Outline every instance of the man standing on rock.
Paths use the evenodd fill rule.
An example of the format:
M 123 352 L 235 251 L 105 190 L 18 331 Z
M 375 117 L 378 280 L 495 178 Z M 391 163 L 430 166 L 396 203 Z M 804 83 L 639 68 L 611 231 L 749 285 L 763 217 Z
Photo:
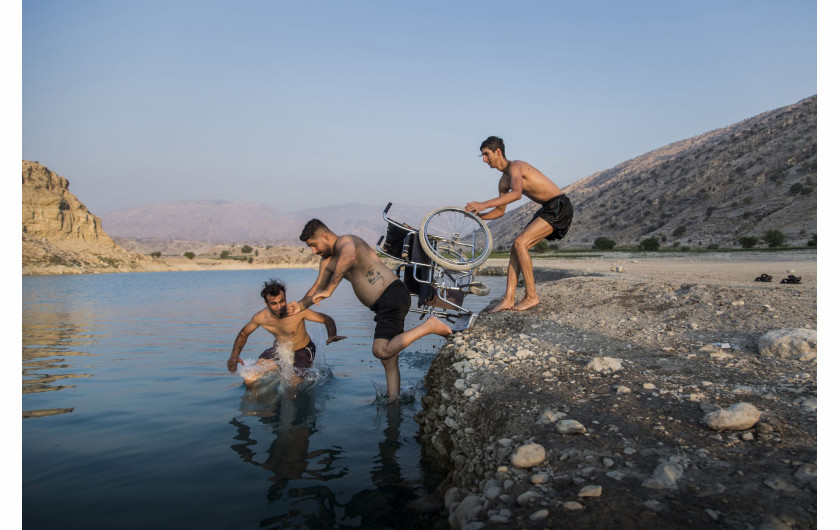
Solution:
M 376 253 L 364 240 L 354 235 L 336 235 L 318 219 L 311 219 L 305 226 L 300 237 L 315 254 L 321 257 L 318 277 L 303 299 L 289 304 L 292 315 L 322 301 L 332 295 L 343 278 L 349 281 L 358 299 L 375 313 L 375 326 L 372 354 L 382 362 L 386 376 L 388 399 L 393 402 L 399 398 L 400 388 L 400 374 L 398 364 L 398 354 L 411 343 L 424 336 L 432 334 L 446 336 L 453 332 L 447 325 L 432 315 L 421 324 L 407 331 L 404 330 L 404 321 L 411 304 L 411 296 L 405 284 L 381 261 Z
M 504 141 L 499 137 L 489 136 L 480 146 L 482 160 L 491 167 L 503 172 L 498 185 L 499 197 L 481 202 L 469 202 L 464 208 L 485 220 L 495 219 L 503 216 L 507 205 L 520 199 L 523 194 L 533 201 L 542 205 L 525 228 L 516 238 L 510 253 L 505 296 L 489 313 L 510 309 L 518 311 L 528 309 L 540 303 L 536 292 L 532 261 L 528 250 L 543 239 L 560 240 L 566 235 L 573 218 L 572 204 L 560 188 L 541 172 L 526 162 L 517 160 L 511 161 L 506 160 Z M 515 292 L 520 271 L 525 285 L 525 296 L 519 303 L 515 303 Z M 490 208 L 486 213 L 479 213 Z

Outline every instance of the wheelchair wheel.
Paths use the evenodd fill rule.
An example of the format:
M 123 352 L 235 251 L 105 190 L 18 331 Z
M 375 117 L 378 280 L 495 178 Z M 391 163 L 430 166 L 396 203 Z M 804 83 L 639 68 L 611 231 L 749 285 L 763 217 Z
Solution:
M 419 230 L 421 246 L 432 261 L 445 268 L 458 271 L 466 271 L 477 267 L 486 261 L 492 249 L 492 236 L 485 223 L 476 215 L 457 207 L 441 207 L 430 212 L 422 222 Z

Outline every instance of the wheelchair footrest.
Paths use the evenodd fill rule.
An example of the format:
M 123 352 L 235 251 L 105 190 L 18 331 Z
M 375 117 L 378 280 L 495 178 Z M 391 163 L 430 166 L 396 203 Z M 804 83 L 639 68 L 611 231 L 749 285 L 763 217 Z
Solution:
M 454 332 L 458 332 L 467 330 L 472 326 L 478 316 L 473 313 L 468 313 L 459 317 L 450 325 L 450 329 Z

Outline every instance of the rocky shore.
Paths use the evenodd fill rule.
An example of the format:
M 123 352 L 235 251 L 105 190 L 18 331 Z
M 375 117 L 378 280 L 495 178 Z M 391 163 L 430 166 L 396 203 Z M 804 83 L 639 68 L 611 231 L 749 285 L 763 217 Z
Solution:
M 454 528 L 676 528 L 800 529 L 817 527 L 817 470 L 816 251 L 809 253 L 715 257 L 695 260 L 684 258 L 537 262 L 539 306 L 524 312 L 482 313 L 471 330 L 458 334 L 444 346 L 429 368 L 421 410 L 416 417 L 427 456 L 436 460 L 448 474 L 435 492 L 415 504 L 414 509 L 440 509 Z M 799 284 L 779 284 L 789 273 L 803 278 Z M 774 276 L 771 282 L 754 282 L 762 272 Z

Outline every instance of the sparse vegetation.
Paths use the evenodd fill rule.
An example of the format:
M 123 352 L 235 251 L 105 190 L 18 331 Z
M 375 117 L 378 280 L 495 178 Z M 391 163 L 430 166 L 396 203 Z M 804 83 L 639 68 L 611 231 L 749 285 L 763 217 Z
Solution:
M 246 254 L 250 253 L 254 250 L 253 249 L 252 247 L 248 245 L 244 245 L 241 249 L 241 253 Z
M 658 238 L 654 237 L 650 237 L 645 239 L 640 242 L 640 249 L 647 251 L 657 251 L 660 246 L 660 242 Z
M 679 225 L 678 227 L 673 230 L 672 235 L 673 236 L 678 238 L 682 236 L 686 233 L 687 229 L 685 225 Z
M 151 257 L 156 258 L 160 258 L 162 254 L 160 251 L 155 251 L 150 254 Z
M 741 247 L 746 249 L 753 248 L 759 243 L 759 238 L 752 236 L 742 236 L 737 239 Z
M 195 258 L 195 254 L 192 252 L 188 251 L 184 253 L 184 256 L 189 259 L 192 260 Z
M 767 230 L 763 236 L 763 240 L 766 242 L 769 247 L 780 247 L 784 245 L 787 239 L 786 235 L 780 230 L 776 229 L 770 229 L 772 230 Z
M 817 247 L 817 233 L 813 234 L 812 238 L 808 240 L 807 245 L 807 246 L 812 247 Z
M 593 249 L 606 250 L 613 249 L 617 243 L 611 239 L 607 237 L 602 236 L 597 238 L 596 238 L 594 242 L 592 247 Z

